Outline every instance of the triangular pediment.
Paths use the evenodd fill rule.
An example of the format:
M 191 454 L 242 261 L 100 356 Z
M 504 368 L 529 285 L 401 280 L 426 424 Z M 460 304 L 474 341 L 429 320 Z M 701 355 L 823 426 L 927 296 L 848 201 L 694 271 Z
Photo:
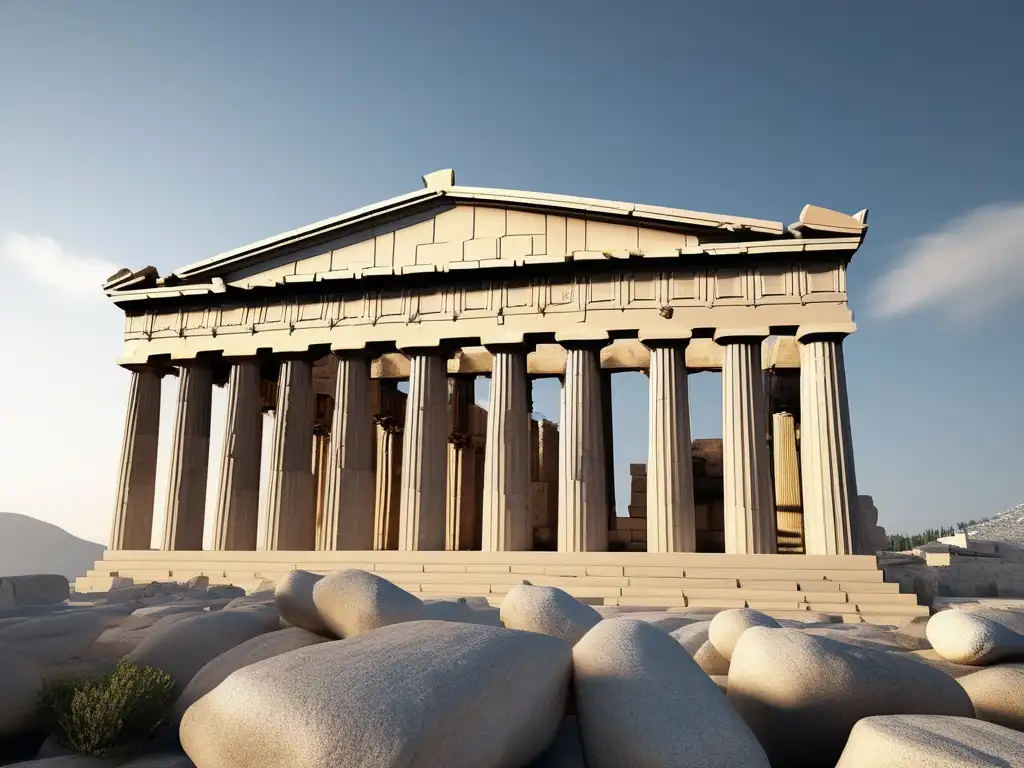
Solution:
M 496 267 L 527 267 L 558 262 L 778 252 L 801 250 L 811 241 L 817 250 L 828 250 L 829 241 L 836 241 L 837 249 L 855 251 L 866 229 L 866 212 L 853 216 L 807 205 L 797 223 L 786 228 L 779 222 L 576 197 L 454 186 L 453 172 L 439 172 L 423 178 L 427 188 L 255 243 L 179 269 L 163 280 L 148 272 L 138 279 L 121 278 L 105 286 L 109 294 L 183 292 L 205 285 L 213 290 L 265 288 L 293 283 L 331 282 L 370 277 L 410 275 Z

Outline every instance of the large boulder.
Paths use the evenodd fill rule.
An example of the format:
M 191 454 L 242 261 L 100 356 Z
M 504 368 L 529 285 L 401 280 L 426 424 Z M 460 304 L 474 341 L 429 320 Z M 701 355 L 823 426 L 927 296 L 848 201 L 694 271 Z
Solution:
M 246 641 L 211 660 L 199 670 L 185 688 L 175 704 L 174 710 L 176 718 L 180 719 L 189 706 L 215 688 L 232 673 L 244 667 L 294 650 L 327 641 L 325 637 L 297 627 L 292 627 L 258 636 Z
M 336 768 L 340 764 L 372 768 L 510 768 L 528 765 L 553 739 L 563 719 L 572 670 L 571 646 L 558 638 L 495 627 L 440 621 L 413 621 L 385 627 L 344 640 L 305 647 L 240 669 L 186 711 L 178 734 L 186 752 L 199 768 Z
M 329 635 L 330 631 L 313 602 L 313 589 L 323 576 L 302 570 L 293 570 L 284 576 L 278 583 L 273 595 L 278 610 L 282 619 L 290 625 L 318 634 Z M 229 607 L 233 608 L 240 607 L 239 603 L 232 603 Z
M 701 621 L 699 622 L 694 622 L 681 626 L 671 631 L 670 635 L 685 648 L 692 658 L 698 651 L 708 640 L 710 621 Z
M 23 658 L 44 668 L 59 664 L 86 651 L 105 630 L 117 623 L 118 617 L 92 609 L 47 617 L 30 619 L 0 630 L 0 643 L 17 651 Z
M 721 656 L 728 661 L 732 657 L 733 650 L 743 633 L 749 629 L 755 627 L 779 628 L 780 624 L 773 618 L 756 610 L 748 608 L 737 608 L 721 611 L 711 620 L 708 639 Z
M 1005 661 L 1024 660 L 1024 636 L 1013 629 L 1015 616 L 1012 612 L 978 611 L 944 610 L 930 617 L 926 630 L 927 639 L 935 650 L 944 658 L 955 663 L 981 666 Z M 1005 619 L 998 614 L 1009 614 Z
M 478 608 L 471 606 L 465 598 L 455 599 L 429 599 L 423 601 L 423 609 L 422 620 L 438 620 L 495 626 L 501 626 L 499 609 L 488 606 L 484 608 Z
M 976 718 L 1018 730 L 1024 732 L 1024 664 L 1007 664 L 989 667 L 959 678 L 958 681 L 973 702 Z
M 644 622 L 619 617 L 600 622 L 573 647 L 575 698 L 587 768 L 658 768 L 681 765 L 695 768 L 726 766 L 733 768 L 768 768 L 768 760 L 754 735 L 728 703 L 716 684 L 697 666 L 683 647 L 666 632 Z
M 854 646 L 873 649 L 882 651 L 905 652 L 930 647 L 927 641 L 915 641 L 911 638 L 898 636 L 896 632 L 870 623 L 844 624 L 808 627 L 803 630 L 808 634 L 821 637 L 825 637 Z
M 857 647 L 792 629 L 754 628 L 745 631 L 733 651 L 728 678 L 728 700 L 746 721 L 763 744 L 773 765 L 800 766 L 834 766 L 853 724 L 865 716 L 893 714 L 929 714 L 973 717 L 973 706 L 963 689 L 948 675 L 903 653 L 893 653 Z
M 502 601 L 500 611 L 501 622 L 505 627 L 559 637 L 570 643 L 575 643 L 603 618 L 598 612 L 557 587 L 536 586 L 525 582 L 513 587 Z
M 252 638 L 278 629 L 279 618 L 276 611 L 240 611 L 205 613 L 186 617 L 155 630 L 124 658 L 136 664 L 151 666 L 166 671 L 174 679 L 176 692 L 180 694 L 200 669 L 213 659 Z M 172 615 L 163 620 L 178 618 Z
M 14 650 L 0 643 L 0 740 L 15 736 L 34 727 L 38 718 L 37 706 L 43 683 L 41 674 L 37 667 Z
M 356 569 L 345 569 L 332 572 L 316 583 L 313 592 L 314 605 L 330 632 L 341 638 L 349 638 L 387 625 L 423 619 L 425 606 L 420 599 L 390 582 L 372 573 Z
M 39 574 L 37 575 L 5 576 L 0 579 L 0 606 L 8 607 L 15 606 L 40 605 L 62 603 L 70 598 L 70 585 L 66 576 L 51 574 Z
M 852 729 L 849 739 L 835 768 L 966 768 L 1011 768 L 1024 765 L 1024 734 L 996 725 L 964 717 L 905 715 L 867 717 L 859 721 Z
M 702 670 L 707 674 L 711 676 L 721 676 L 728 675 L 730 664 L 729 660 L 720 654 L 714 645 L 709 641 L 705 641 L 694 654 L 693 659 Z

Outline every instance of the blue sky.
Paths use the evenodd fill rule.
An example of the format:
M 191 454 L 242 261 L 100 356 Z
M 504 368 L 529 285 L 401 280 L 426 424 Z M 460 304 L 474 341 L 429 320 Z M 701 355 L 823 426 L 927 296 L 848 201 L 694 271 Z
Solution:
M 1024 115 L 1019 4 L 987 2 L 971 8 L 952 2 L 775 3 L 445 2 L 430 3 L 198 2 L 151 3 L 6 0 L 0 7 L 0 463 L 0 510 L 33 514 L 95 540 L 106 540 L 128 378 L 115 367 L 121 318 L 95 285 L 117 267 L 153 264 L 163 272 L 244 243 L 419 187 L 423 172 L 453 166 L 461 184 L 586 195 L 793 222 L 806 202 L 851 212 L 870 206 L 870 234 L 849 270 L 848 289 L 860 331 L 845 343 L 859 490 L 872 495 L 889 530 L 908 530 L 991 514 L 1024 500 Z M 621 499 L 624 466 L 646 454 L 644 378 L 636 374 L 615 377 L 616 445 Z M 691 376 L 694 436 L 720 436 L 719 376 Z M 537 409 L 555 416 L 554 389 L 540 388 Z

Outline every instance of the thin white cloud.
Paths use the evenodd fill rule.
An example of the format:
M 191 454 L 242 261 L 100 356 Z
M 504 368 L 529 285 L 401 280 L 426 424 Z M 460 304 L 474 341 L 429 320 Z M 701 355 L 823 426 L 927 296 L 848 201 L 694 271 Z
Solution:
M 37 283 L 57 291 L 63 296 L 74 299 L 102 298 L 100 285 L 118 269 L 112 262 L 71 251 L 50 237 L 18 233 L 7 233 L 0 241 L 0 262 L 17 270 Z
M 949 222 L 937 231 L 914 239 L 898 265 L 876 283 L 873 294 L 873 311 L 879 317 L 894 317 L 926 309 L 941 307 L 962 319 L 975 320 L 1012 302 L 1024 298 L 1024 202 L 985 205 Z

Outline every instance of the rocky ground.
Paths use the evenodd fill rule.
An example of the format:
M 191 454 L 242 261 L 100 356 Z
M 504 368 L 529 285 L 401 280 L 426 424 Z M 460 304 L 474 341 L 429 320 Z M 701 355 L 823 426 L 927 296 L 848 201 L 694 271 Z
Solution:
M 593 608 L 552 587 L 516 586 L 497 609 L 478 599 L 423 601 L 373 574 L 345 569 L 322 577 L 299 571 L 246 595 L 236 587 L 210 587 L 201 581 L 128 587 L 48 605 L 15 605 L 0 612 L 0 763 L 41 768 L 386 768 L 674 768 L 684 766 L 874 768 L 1024 766 L 1024 612 L 971 606 L 970 610 L 948 610 L 899 628 L 834 623 L 824 615 L 778 621 L 751 609 L 714 610 Z M 71 754 L 47 738 L 37 707 L 43 680 L 86 677 L 110 671 L 121 658 L 167 671 L 173 679 L 175 704 L 164 730 L 132 755 L 100 759 Z
M 970 537 L 981 540 L 1004 541 L 1019 545 L 1024 547 L 1024 502 L 1003 512 L 989 520 L 970 526 L 968 533 Z

